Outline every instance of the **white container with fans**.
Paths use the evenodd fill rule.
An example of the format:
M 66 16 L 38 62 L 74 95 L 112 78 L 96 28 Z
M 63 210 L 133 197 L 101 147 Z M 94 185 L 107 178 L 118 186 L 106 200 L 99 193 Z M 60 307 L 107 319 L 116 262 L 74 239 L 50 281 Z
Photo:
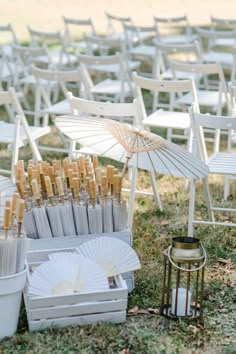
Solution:
M 29 328 L 30 331 L 42 330 L 48 328 L 63 327 L 73 325 L 84 325 L 93 324 L 102 321 L 106 321 L 114 323 L 122 323 L 126 321 L 126 315 L 128 292 L 127 284 L 120 275 L 114 277 L 110 284 L 109 289 L 91 292 L 82 292 L 64 295 L 33 296 L 29 294 L 29 280 L 32 272 L 41 264 L 48 261 L 50 254 L 60 251 L 68 251 L 69 248 L 65 249 L 60 248 L 53 250 L 33 251 L 29 252 L 28 263 L 28 280 L 27 285 L 24 291 L 24 298 Z M 75 252 L 75 248 L 71 247 L 70 250 Z
M 79 246 L 83 244 L 84 242 L 92 240 L 99 237 L 113 237 L 121 240 L 132 246 L 132 235 L 131 231 L 128 227 L 127 229 L 117 232 L 97 234 L 93 234 L 74 236 L 59 237 L 51 238 L 37 239 L 31 240 L 30 247 L 28 254 L 28 261 L 29 263 L 47 260 L 47 256 L 49 251 L 54 250 L 59 250 L 66 249 L 68 250 Z M 123 279 L 126 281 L 129 292 L 134 289 L 134 272 L 129 272 L 122 275 Z

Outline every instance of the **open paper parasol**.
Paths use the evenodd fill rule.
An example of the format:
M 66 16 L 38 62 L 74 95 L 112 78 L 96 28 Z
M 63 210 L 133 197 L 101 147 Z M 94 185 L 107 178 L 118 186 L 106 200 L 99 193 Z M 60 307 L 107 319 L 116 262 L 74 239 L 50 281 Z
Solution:
M 159 136 L 150 132 L 125 123 L 121 123 L 108 119 L 102 118 L 70 116 L 63 116 L 56 118 L 55 123 L 59 130 L 73 140 L 77 140 L 81 144 L 94 150 L 102 155 L 124 163 L 123 175 L 128 165 L 156 173 L 160 173 L 175 176 L 190 178 L 200 178 L 208 176 L 208 168 L 205 163 L 200 160 L 192 154 L 175 144 L 170 142 Z

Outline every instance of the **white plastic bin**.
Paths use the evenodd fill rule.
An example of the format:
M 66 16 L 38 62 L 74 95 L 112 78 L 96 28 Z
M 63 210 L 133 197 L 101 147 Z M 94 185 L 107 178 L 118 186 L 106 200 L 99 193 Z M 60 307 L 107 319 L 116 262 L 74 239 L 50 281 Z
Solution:
M 10 337 L 16 332 L 18 323 L 19 314 L 22 295 L 22 292 L 26 284 L 26 276 L 27 274 L 26 269 L 21 272 L 10 276 L 0 277 L 0 340 L 6 337 Z

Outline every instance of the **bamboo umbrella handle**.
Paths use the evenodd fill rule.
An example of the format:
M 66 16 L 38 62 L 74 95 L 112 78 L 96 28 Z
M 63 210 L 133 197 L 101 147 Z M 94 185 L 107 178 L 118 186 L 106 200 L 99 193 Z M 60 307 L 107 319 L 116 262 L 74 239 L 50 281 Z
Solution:
M 10 217 L 11 213 L 10 212 L 10 208 L 5 207 L 4 212 L 4 225 L 3 227 L 5 231 L 5 239 L 7 239 L 8 235 L 8 231 L 10 227 Z
M 61 177 L 56 177 L 56 180 L 55 178 L 58 193 L 59 197 L 63 204 L 64 202 L 64 191 L 62 179 Z
M 18 223 L 22 223 L 23 221 L 24 214 L 25 208 L 25 204 L 24 200 L 20 199 L 18 204 L 18 208 L 17 219 Z
M 108 187 L 107 178 L 106 176 L 102 176 L 101 179 L 101 189 L 102 195 L 103 197 L 107 197 L 108 195 Z
M 16 213 L 17 208 L 19 199 L 19 193 L 15 192 L 13 195 L 12 200 L 11 213 L 13 217 Z
M 39 207 L 40 207 L 40 198 L 38 184 L 36 179 L 33 179 L 31 183 L 32 188 L 32 192 L 35 199 Z

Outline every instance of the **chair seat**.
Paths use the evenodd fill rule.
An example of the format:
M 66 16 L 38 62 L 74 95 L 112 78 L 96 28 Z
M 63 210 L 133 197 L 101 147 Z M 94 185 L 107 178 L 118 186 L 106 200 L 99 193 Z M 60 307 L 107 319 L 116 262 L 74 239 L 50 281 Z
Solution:
M 161 42 L 162 42 L 170 44 L 172 43 L 175 44 L 180 44 L 191 43 L 198 37 L 191 35 L 192 36 L 182 35 L 173 35 L 171 36 L 162 37 L 161 40 L 160 38 Z
M 180 112 L 166 111 L 162 110 L 158 110 L 153 113 L 143 120 L 143 124 L 146 126 L 160 127 L 171 128 L 182 129 L 186 129 L 190 128 L 190 117 L 188 113 Z
M 175 73 L 175 79 L 189 79 L 190 77 L 197 78 L 195 79 L 199 78 L 199 75 L 195 73 L 189 73 L 177 71 Z M 171 69 L 167 69 L 161 74 L 161 78 L 164 79 L 173 79 L 174 77 Z
M 236 42 L 234 38 L 219 38 L 214 40 L 214 45 L 217 46 L 225 46 L 232 47 L 236 45 Z
M 215 174 L 231 175 L 236 175 L 236 155 L 227 153 L 214 153 L 207 162 L 207 164 L 209 167 L 210 173 Z
M 15 125 L 11 123 L 8 123 L 4 121 L 0 121 L 0 141 L 1 143 L 12 144 L 14 141 L 14 135 Z M 49 133 L 50 131 L 51 130 L 49 126 L 43 127 L 39 127 L 29 126 L 30 134 L 33 140 L 35 140 Z M 21 125 L 20 129 L 19 140 L 19 147 L 21 147 L 25 145 L 27 141 L 27 136 L 23 127 Z
M 3 53 L 6 57 L 12 57 L 12 48 L 11 44 L 6 44 L 1 46 L 1 51 L 2 49 Z
M 60 52 L 50 52 L 50 57 L 53 63 L 57 65 L 61 64 L 62 65 L 66 65 L 73 64 L 77 63 L 77 59 L 75 55 L 74 54 L 70 54 L 66 55 L 64 52 L 63 54 Z M 43 64 L 48 64 L 48 57 L 46 56 L 39 56 L 38 58 L 37 56 L 37 61 Z
M 150 37 L 149 34 L 148 34 L 144 32 L 139 32 L 138 35 L 134 35 L 133 31 L 130 31 L 132 32 L 126 34 L 125 32 L 116 33 L 111 35 L 110 37 L 116 39 L 120 39 L 122 41 L 126 41 L 128 39 L 131 43 L 135 43 L 140 41 L 140 40 L 142 41 L 149 38 Z
M 78 48 L 86 50 L 88 47 L 88 45 L 86 41 L 79 41 L 77 42 L 71 42 L 70 46 L 71 44 L 71 48 L 72 47 L 76 49 L 78 49 Z M 98 45 L 95 43 L 93 43 L 89 45 L 92 50 L 94 50 L 98 49 Z
M 89 69 L 92 70 L 94 70 L 98 72 L 102 72 L 107 73 L 105 72 L 117 74 L 120 72 L 120 66 L 119 64 L 115 64 L 101 65 L 91 64 L 93 65 L 89 65 Z M 136 69 L 140 66 L 141 63 L 138 61 L 129 61 L 127 62 L 128 68 L 131 72 L 132 71 Z
M 29 76 L 24 77 L 19 80 L 20 83 L 24 84 L 37 85 L 37 83 L 35 77 L 33 75 L 29 75 Z M 58 84 L 57 81 L 51 81 L 50 84 L 47 80 L 41 79 L 40 80 L 42 84 L 43 85 L 47 87 L 54 87 Z
M 72 114 L 72 111 L 70 107 L 69 103 L 66 99 L 64 100 L 59 102 L 53 105 L 48 108 L 45 109 L 45 112 L 50 113 L 48 114 L 63 115 Z
M 132 48 L 133 49 L 129 50 L 129 53 L 133 55 L 143 56 L 147 57 L 146 56 L 154 58 L 156 54 L 156 48 L 154 46 L 146 45 L 137 45 L 139 46 Z
M 14 75 L 15 72 L 20 73 L 22 72 L 21 67 L 18 65 L 14 63 L 8 62 L 8 64 L 7 65 L 4 61 L 3 63 L 0 63 L 1 68 L 0 70 L 1 80 L 6 80 Z
M 107 79 L 103 81 L 94 86 L 90 91 L 94 94 L 108 94 L 113 95 L 120 94 L 122 90 L 122 84 L 121 82 L 116 80 Z M 126 81 L 124 84 L 124 92 L 126 95 L 131 93 L 131 91 L 130 87 Z
M 199 105 L 206 106 L 214 106 L 214 107 L 218 105 L 220 101 L 220 93 L 217 91 L 213 91 L 197 90 L 198 101 Z M 190 105 L 192 102 L 192 97 L 191 93 L 187 93 L 189 94 L 186 94 L 181 98 L 175 101 L 178 103 L 181 104 L 185 104 Z M 225 104 L 226 102 L 224 95 L 222 95 L 221 100 L 222 100 L 222 104 Z
M 225 66 L 228 66 L 231 70 L 231 68 L 233 64 L 233 55 L 230 53 L 218 52 L 212 51 L 206 54 L 203 54 L 203 61 L 206 62 L 219 63 Z

